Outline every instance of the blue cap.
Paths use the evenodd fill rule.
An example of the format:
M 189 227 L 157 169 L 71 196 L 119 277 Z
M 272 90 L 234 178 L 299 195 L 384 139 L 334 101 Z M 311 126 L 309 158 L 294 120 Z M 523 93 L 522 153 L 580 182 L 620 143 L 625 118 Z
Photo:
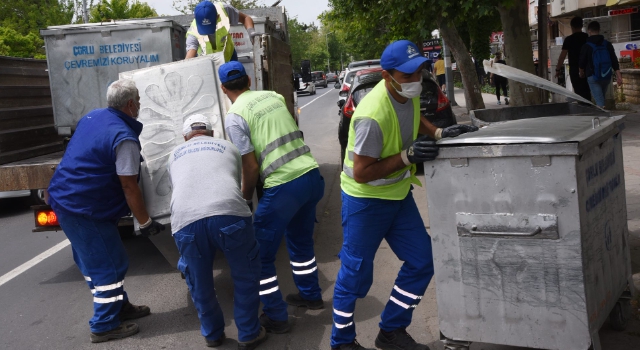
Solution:
M 215 34 L 216 30 L 217 22 L 217 11 L 214 4 L 210 1 L 202 1 L 195 7 L 194 11 L 194 15 L 197 27 L 198 33 L 201 35 L 208 35 Z
M 427 58 L 423 57 L 417 47 L 413 42 L 406 40 L 400 40 L 392 43 L 386 47 L 381 57 L 381 65 L 384 70 L 394 69 L 402 72 L 408 74 L 414 73 L 423 63 L 427 61 Z
M 245 70 L 243 66 L 240 62 L 236 61 L 231 61 L 220 66 L 218 71 L 220 80 L 223 83 L 240 78 L 247 75 Z M 232 75 L 228 75 L 233 71 L 238 71 L 240 72 Z

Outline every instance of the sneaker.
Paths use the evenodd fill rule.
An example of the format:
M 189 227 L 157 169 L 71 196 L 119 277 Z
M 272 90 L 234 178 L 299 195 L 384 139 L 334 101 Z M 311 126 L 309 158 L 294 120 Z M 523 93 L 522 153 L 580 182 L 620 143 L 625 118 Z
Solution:
M 150 314 L 150 307 L 143 305 L 136 306 L 127 301 L 122 307 L 119 316 L 120 320 L 122 321 L 141 318 Z
M 267 339 L 267 332 L 265 328 L 266 327 L 261 327 L 260 331 L 257 337 L 252 340 L 245 342 L 238 342 L 238 350 L 252 350 L 256 348 L 256 347 Z
M 324 308 L 324 304 L 322 299 L 318 300 L 307 300 L 302 297 L 299 293 L 295 294 L 290 294 L 286 296 L 286 302 L 290 305 L 300 307 L 306 307 L 311 310 L 322 309 Z
M 497 105 L 501 105 L 501 101 L 499 99 L 497 102 Z
M 362 347 L 355 339 L 352 343 L 339 345 L 337 348 L 332 348 L 332 350 L 374 350 L 376 349 Z
M 508 98 L 505 98 L 505 105 L 509 105 L 509 101 Z
M 99 343 L 104 342 L 115 339 L 120 339 L 128 337 L 136 334 L 140 331 L 138 325 L 134 323 L 128 324 L 121 324 L 116 328 L 109 331 L 104 332 L 96 333 L 91 332 L 90 339 L 92 343 Z
M 375 341 L 375 345 L 379 348 L 385 350 L 430 350 L 428 346 L 416 343 L 410 335 L 406 331 L 406 329 L 397 329 L 391 332 L 380 331 Z
M 205 338 L 206 343 L 207 347 L 216 347 L 221 346 L 224 342 L 226 338 L 226 336 L 224 332 L 223 332 L 220 338 L 219 338 L 215 340 L 210 340 Z
M 270 319 L 267 315 L 263 313 L 259 318 L 260 324 L 267 332 L 277 334 L 287 333 L 291 329 L 291 325 L 288 320 L 284 321 L 277 321 Z

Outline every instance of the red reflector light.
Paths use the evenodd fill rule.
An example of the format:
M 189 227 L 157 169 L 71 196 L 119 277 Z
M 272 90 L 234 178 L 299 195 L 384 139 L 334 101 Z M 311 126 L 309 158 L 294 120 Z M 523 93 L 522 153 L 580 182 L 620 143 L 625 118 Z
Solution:
M 450 103 L 448 99 L 440 89 L 438 89 L 438 103 L 437 107 L 436 112 L 438 112 L 446 108 L 449 104 Z
M 37 212 L 36 216 L 37 220 L 37 224 L 40 226 L 59 226 L 58 220 L 56 214 L 52 211 L 54 210 L 42 210 Z
M 351 118 L 355 110 L 355 108 L 353 100 L 351 97 L 349 97 L 343 109 L 343 115 L 348 118 Z

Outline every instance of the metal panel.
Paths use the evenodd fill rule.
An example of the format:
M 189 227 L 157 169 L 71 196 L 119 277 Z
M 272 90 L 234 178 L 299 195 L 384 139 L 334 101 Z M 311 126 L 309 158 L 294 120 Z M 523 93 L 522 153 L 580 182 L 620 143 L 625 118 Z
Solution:
M 81 117 L 93 109 L 106 107 L 106 92 L 109 84 L 118 79 L 118 73 L 148 67 L 180 60 L 184 57 L 185 29 L 170 20 L 149 20 L 125 21 L 116 23 L 98 24 L 89 24 L 51 27 L 41 32 L 45 40 L 52 92 L 55 122 L 59 130 L 73 130 Z
M 141 170 L 141 184 L 148 213 L 155 219 L 164 224 L 170 223 L 170 215 L 171 185 L 167 167 L 167 162 L 171 151 L 178 145 L 184 142 L 182 128 L 184 120 L 193 114 L 199 113 L 209 118 L 212 124 L 215 137 L 224 138 L 223 118 L 230 103 L 219 89 L 220 83 L 217 74 L 218 67 L 225 62 L 221 53 L 186 60 L 129 72 L 121 73 L 120 77 L 134 80 L 140 92 L 141 112 L 138 120 L 145 125 L 139 139 L 142 146 L 141 153 L 144 159 Z

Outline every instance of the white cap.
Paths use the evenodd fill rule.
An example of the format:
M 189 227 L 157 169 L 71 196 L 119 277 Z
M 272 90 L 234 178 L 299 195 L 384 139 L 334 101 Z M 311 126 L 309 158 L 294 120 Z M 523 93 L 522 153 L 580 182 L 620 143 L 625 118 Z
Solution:
M 190 132 L 194 130 L 212 130 L 212 126 L 211 123 L 207 117 L 201 114 L 195 114 L 190 116 L 184 121 L 183 128 L 183 135 L 187 135 Z

